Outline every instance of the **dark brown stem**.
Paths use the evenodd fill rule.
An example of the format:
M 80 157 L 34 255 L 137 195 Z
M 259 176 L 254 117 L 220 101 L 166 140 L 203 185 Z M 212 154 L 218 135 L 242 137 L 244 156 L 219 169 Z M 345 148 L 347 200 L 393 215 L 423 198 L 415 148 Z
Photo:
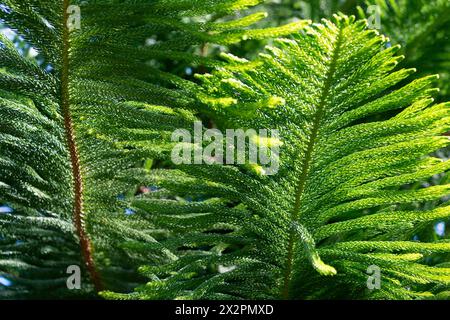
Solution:
M 67 142 L 69 150 L 73 176 L 74 182 L 74 198 L 73 219 L 77 234 L 79 238 L 82 255 L 88 272 L 97 291 L 101 291 L 103 288 L 100 277 L 95 267 L 92 251 L 92 246 L 88 235 L 85 229 L 85 225 L 83 217 L 83 182 L 81 172 L 80 159 L 78 154 L 70 108 L 69 77 L 70 62 L 69 57 L 70 46 L 69 35 L 70 31 L 67 25 L 69 17 L 67 10 L 69 6 L 69 0 L 64 0 L 63 7 L 63 41 L 61 71 L 61 107 L 63 115 Z

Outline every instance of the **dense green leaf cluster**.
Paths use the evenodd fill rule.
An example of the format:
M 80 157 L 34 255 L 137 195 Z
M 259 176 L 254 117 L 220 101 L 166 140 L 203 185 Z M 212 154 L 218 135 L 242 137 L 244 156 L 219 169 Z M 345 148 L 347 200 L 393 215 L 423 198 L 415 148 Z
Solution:
M 373 24 L 369 27 L 374 28 L 389 37 L 391 45 L 402 45 L 401 51 L 406 57 L 402 65 L 407 68 L 415 67 L 418 71 L 416 77 L 439 74 L 441 78 L 436 81 L 441 91 L 439 96 L 442 101 L 449 99 L 449 81 L 450 59 L 449 51 L 450 25 L 450 5 L 448 0 L 316 0 L 303 1 L 282 0 L 267 0 L 264 7 L 270 14 L 269 18 L 260 23 L 265 24 L 276 24 L 297 19 L 310 19 L 317 22 L 322 18 L 327 18 L 337 12 L 342 12 L 348 15 L 357 14 L 362 18 L 367 18 Z
M 400 32 L 395 42 L 366 27 L 368 22 L 341 14 L 315 24 L 307 19 L 261 29 L 252 26 L 267 16 L 265 12 L 241 13 L 261 0 L 89 0 L 85 1 L 1 0 L 0 19 L 39 53 L 38 60 L 22 54 L 8 37 L 0 34 L 0 205 L 8 205 L 14 211 L 0 214 L 0 275 L 12 280 L 13 286 L 0 286 L 0 298 L 42 298 L 97 297 L 128 299 L 274 299 L 368 298 L 399 299 L 448 297 L 450 278 L 449 264 L 433 259 L 437 254 L 450 254 L 450 241 L 411 240 L 419 228 L 450 217 L 450 209 L 443 199 L 450 193 L 448 183 L 407 187 L 448 171 L 450 163 L 431 155 L 450 143 L 445 133 L 450 129 L 449 103 L 434 104 L 436 76 L 428 74 L 438 71 L 445 77 L 448 67 L 444 28 L 448 21 L 435 16 L 441 8 L 446 13 L 448 3 L 437 0 L 428 5 L 419 0 L 412 3 L 433 15 L 423 23 L 430 30 L 440 30 L 435 43 L 444 49 L 422 65 L 424 50 L 412 35 Z M 280 139 L 257 139 L 259 146 L 281 145 L 279 172 L 268 176 L 259 165 L 175 165 L 169 160 L 175 143 L 170 138 L 175 129 L 191 130 L 198 119 L 207 119 L 203 129 L 277 129 Z M 276 39 L 252 62 L 226 53 L 220 59 L 206 54 L 208 45 L 224 46 L 269 38 Z M 67 269 L 71 264 L 82 267 L 82 290 L 67 290 Z M 382 289 L 370 290 L 367 286 L 367 269 L 375 265 L 382 270 Z M 186 67 L 196 67 L 198 71 L 213 70 L 192 81 L 179 76 Z M 384 32 L 396 35 L 398 20 L 383 24 Z M 73 29 L 67 23 L 80 9 L 80 28 Z M 421 17 L 398 11 L 398 19 L 410 19 L 411 26 Z M 392 2 L 382 4 L 384 15 L 396 9 Z M 332 2 L 338 11 L 350 6 L 346 1 Z M 430 208 L 418 205 L 432 200 L 439 204 Z M 412 56 L 406 64 L 399 52 Z M 411 66 L 415 62 L 422 68 L 418 73 Z M 405 44 L 405 50 L 393 43 Z
M 402 47 L 402 52 L 406 57 L 404 64 L 405 67 L 414 67 L 418 69 L 417 77 L 434 74 L 439 74 L 441 78 L 437 81 L 440 91 L 440 99 L 448 100 L 450 96 L 450 89 L 449 85 L 450 75 L 450 2 L 446 0 L 368 0 L 365 5 L 377 6 L 380 17 L 381 32 L 389 36 L 392 44 L 400 44 Z M 367 14 L 360 9 L 361 15 L 366 16 Z
M 406 80 L 415 70 L 394 68 L 404 58 L 397 55 L 398 46 L 386 48 L 387 39 L 366 27 L 366 22 L 336 15 L 333 20 L 311 25 L 288 39 L 277 39 L 257 61 L 250 62 L 228 55 L 229 65 L 201 77 L 204 90 L 198 98 L 210 106 L 210 116 L 219 123 L 219 128 L 271 128 L 280 130 L 283 145 L 278 175 L 267 176 L 246 166 L 190 165 L 152 171 L 150 176 L 166 193 L 162 196 L 152 194 L 134 202 L 135 209 L 169 234 L 159 238 L 158 245 L 141 245 L 141 250 L 160 250 L 160 245 L 178 256 L 171 263 L 149 265 L 140 269 L 152 280 L 134 294 L 126 296 L 107 293 L 107 297 L 154 299 L 282 298 L 291 299 L 344 298 L 380 298 L 403 299 L 426 297 L 444 297 L 450 280 L 448 267 L 428 264 L 428 256 L 450 250 L 450 243 L 444 241 L 431 243 L 412 241 L 410 233 L 418 225 L 450 217 L 450 210 L 446 204 L 431 210 L 399 209 L 401 205 L 442 198 L 449 193 L 449 185 L 443 185 L 413 190 L 398 190 L 400 186 L 420 181 L 449 169 L 450 163 L 428 155 L 450 142 L 443 134 L 450 129 L 449 103 L 433 104 L 433 76 L 410 81 Z M 383 272 L 383 284 L 380 290 L 368 290 L 367 285 L 367 269 L 373 265 L 378 266 Z M 384 121 L 371 121 L 370 115 L 396 110 L 396 115 Z
M 160 64 L 167 60 L 216 65 L 211 59 L 184 53 L 191 48 L 210 42 L 221 44 L 235 43 L 245 37 L 258 39 L 270 35 L 282 35 L 300 28 L 302 24 L 296 23 L 269 30 L 243 30 L 266 15 L 261 13 L 222 22 L 208 22 L 208 14 L 225 15 L 258 4 L 259 0 L 157 1 L 60 1 L 36 0 L 28 1 L 6 0 L 1 2 L 0 17 L 5 25 L 17 33 L 39 53 L 40 62 L 23 56 L 5 35 L 0 38 L 1 87 L 0 130 L 0 202 L 13 208 L 13 214 L 0 214 L 0 271 L 15 285 L 0 288 L 1 297 L 62 297 L 73 294 L 92 295 L 94 285 L 97 291 L 105 288 L 127 292 L 141 280 L 135 271 L 138 265 L 146 263 L 150 257 L 122 249 L 121 244 L 127 241 L 154 242 L 146 221 L 125 216 L 126 200 L 133 195 L 145 173 L 142 164 L 147 158 L 155 158 L 167 151 L 170 146 L 157 144 L 165 135 L 186 122 L 186 114 L 180 108 L 188 107 L 195 101 L 184 92 L 190 85 L 160 69 Z M 68 291 L 66 285 L 68 265 L 77 265 L 83 268 L 83 290 Z M 81 16 L 79 29 L 76 24 L 77 6 Z M 193 18 L 203 22 L 192 23 Z

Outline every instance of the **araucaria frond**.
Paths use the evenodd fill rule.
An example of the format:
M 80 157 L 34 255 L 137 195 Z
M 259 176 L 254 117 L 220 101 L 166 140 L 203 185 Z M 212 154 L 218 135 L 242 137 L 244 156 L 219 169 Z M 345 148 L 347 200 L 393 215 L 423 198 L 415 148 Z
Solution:
M 164 70 L 163 64 L 167 62 L 194 63 L 208 66 L 215 65 L 214 60 L 186 52 L 207 43 L 226 44 L 239 42 L 243 37 L 259 39 L 269 36 L 265 30 L 247 30 L 250 25 L 266 16 L 262 12 L 222 22 L 207 21 L 211 12 L 222 16 L 257 4 L 260 0 L 231 0 L 193 1 L 176 0 L 137 1 L 1 0 L 0 5 L 0 18 L 3 24 L 18 35 L 39 54 L 36 59 L 26 58 L 6 35 L 0 35 L 0 205 L 8 205 L 12 212 L 0 213 L 0 274 L 13 284 L 6 287 L 0 284 L 0 296 L 5 298 L 91 296 L 104 289 L 128 292 L 143 279 L 135 272 L 138 266 L 154 260 L 147 254 L 142 255 L 122 246 L 127 241 L 153 242 L 152 227 L 145 220 L 125 215 L 127 201 L 132 198 L 146 171 L 142 163 L 170 151 L 170 145 L 157 144 L 166 134 L 184 122 L 186 115 L 181 111 L 168 110 L 165 105 L 175 108 L 187 107 L 194 100 L 185 93 L 190 84 Z M 72 266 L 81 267 L 81 290 L 71 290 L 65 285 Z M 269 31 L 281 35 L 300 29 L 303 23 L 298 22 Z M 206 17 L 202 23 L 190 21 L 197 17 Z
M 450 268 L 431 264 L 428 257 L 450 250 L 450 243 L 445 241 L 429 243 L 411 240 L 416 226 L 450 217 L 450 208 L 445 204 L 431 210 L 417 210 L 413 204 L 448 196 L 450 185 L 441 185 L 411 190 L 399 188 L 449 170 L 450 163 L 429 155 L 450 143 L 443 134 L 450 129 L 450 103 L 433 104 L 433 76 L 407 81 L 414 69 L 395 69 L 402 57 L 395 54 L 400 46 L 387 47 L 386 38 L 367 28 L 365 20 L 354 22 L 354 17 L 334 16 L 333 21 L 323 20 L 322 24 L 313 24 L 289 38 L 279 38 L 256 60 L 251 62 L 228 55 L 223 56 L 229 64 L 201 77 L 203 89 L 197 95 L 210 109 L 204 108 L 222 130 L 229 128 L 278 129 L 281 137 L 280 169 L 276 175 L 264 175 L 264 168 L 246 165 L 181 165 L 174 169 L 159 169 L 149 174 L 148 180 L 162 189 L 159 195 L 142 196 L 134 201 L 133 207 L 141 216 L 165 232 L 158 243 L 139 246 L 142 251 L 163 247 L 177 257 L 165 264 L 148 264 L 140 270 L 152 280 L 129 297 L 106 292 L 107 297 L 154 299 L 191 298 L 195 299 L 242 298 L 308 299 L 363 298 L 399 299 L 444 297 L 450 281 Z M 374 288 L 367 284 L 368 276 L 381 269 L 381 288 Z M 374 120 L 378 114 L 391 114 L 386 120 Z

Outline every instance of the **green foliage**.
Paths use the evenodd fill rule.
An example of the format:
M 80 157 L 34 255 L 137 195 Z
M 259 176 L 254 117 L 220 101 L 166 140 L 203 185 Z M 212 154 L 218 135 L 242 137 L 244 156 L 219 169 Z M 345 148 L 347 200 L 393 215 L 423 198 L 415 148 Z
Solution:
M 252 26 L 267 16 L 264 12 L 241 13 L 262 0 L 163 0 L 147 1 L 89 0 L 85 1 L 1 0 L 0 19 L 39 53 L 38 59 L 22 54 L 12 41 L 0 34 L 0 204 L 10 206 L 14 212 L 0 215 L 0 275 L 9 278 L 14 285 L 0 288 L 0 298 L 49 298 L 98 297 L 129 299 L 166 299 L 273 298 L 277 299 L 364 298 L 447 298 L 450 279 L 447 257 L 450 250 L 450 242 L 427 238 L 411 241 L 417 231 L 433 222 L 449 218 L 450 211 L 443 198 L 450 193 L 446 178 L 431 187 L 419 183 L 448 170 L 450 163 L 429 154 L 448 145 L 449 103 L 433 104 L 435 76 L 413 76 L 415 69 L 397 69 L 402 59 L 399 46 L 388 46 L 389 40 L 366 27 L 364 22 L 342 15 L 314 24 L 305 20 L 259 29 Z M 169 160 L 174 143 L 169 140 L 174 129 L 190 129 L 199 118 L 206 118 L 219 128 L 279 129 L 282 141 L 259 139 L 260 144 L 282 144 L 279 173 L 272 176 L 263 175 L 263 167 L 244 165 L 172 165 Z M 226 53 L 218 60 L 209 48 L 240 46 L 241 41 L 277 38 L 256 60 L 248 61 Z M 67 290 L 67 269 L 71 264 L 82 267 L 82 290 Z M 382 289 L 368 290 L 366 270 L 372 264 L 382 269 Z M 69 5 L 78 5 L 81 13 L 81 29 L 70 30 L 66 23 L 74 12 Z M 419 53 L 425 50 L 405 38 L 406 52 L 425 68 Z M 211 68 L 211 74 L 198 75 L 198 83 L 181 78 L 187 65 L 202 73 Z M 352 11 L 357 1 L 331 2 L 333 10 Z M 437 7 L 417 1 L 417 5 L 435 13 Z M 445 63 L 435 64 L 419 75 L 432 73 L 434 66 L 445 69 Z M 314 10 L 313 20 L 332 13 Z M 152 186 L 152 192 L 141 192 L 142 186 Z M 431 208 L 417 204 L 436 202 Z M 434 18 L 432 27 L 441 28 Z
M 0 296 L 4 298 L 91 296 L 103 288 L 128 292 L 143 279 L 135 273 L 136 267 L 154 260 L 151 256 L 123 248 L 122 244 L 128 241 L 155 242 L 148 221 L 124 215 L 127 201 L 132 198 L 146 171 L 142 164 L 149 158 L 158 158 L 169 150 L 170 145 L 160 145 L 159 140 L 191 118 L 181 108 L 190 106 L 194 100 L 185 93 L 188 86 L 181 79 L 163 71 L 165 60 L 181 63 L 195 63 L 210 66 L 221 64 L 211 59 L 184 52 L 211 42 L 222 45 L 239 42 L 242 38 L 260 39 L 269 35 L 282 35 L 299 29 L 303 24 L 296 23 L 269 30 L 245 30 L 248 26 L 264 17 L 262 13 L 223 22 L 208 22 L 208 15 L 212 13 L 222 16 L 258 4 L 259 0 L 159 1 L 70 1 L 71 5 L 79 5 L 81 16 L 81 29 L 70 30 L 68 22 L 78 17 L 68 1 L 32 0 L 28 1 L 2 0 L 0 8 L 0 17 L 6 26 L 12 29 L 39 52 L 40 62 L 20 54 L 13 42 L 2 35 L 0 41 L 0 105 L 0 203 L 13 207 L 13 214 L 0 214 L 0 272 L 14 283 L 12 287 L 0 287 Z M 83 290 L 66 290 L 66 270 L 69 265 L 77 265 L 83 268 Z M 173 110 L 163 106 L 170 105 Z
M 402 45 L 401 51 L 406 57 L 402 65 L 407 68 L 415 67 L 418 71 L 415 77 L 420 77 L 439 73 L 440 77 L 437 81 L 438 86 L 441 90 L 440 95 L 441 100 L 448 100 L 450 96 L 449 89 L 450 56 L 449 52 L 450 22 L 450 3 L 446 0 L 324 0 L 297 1 L 293 0 L 270 0 L 265 2 L 265 7 L 269 14 L 269 18 L 261 22 L 265 24 L 276 24 L 297 19 L 310 19 L 317 22 L 322 18 L 328 18 L 337 11 L 349 15 L 359 13 L 360 18 L 368 18 L 373 22 L 379 21 L 380 32 L 389 37 L 391 45 Z M 379 26 L 370 26 L 375 29 Z
M 359 8 L 360 16 L 365 16 L 366 7 L 372 6 L 371 14 L 377 12 L 380 16 L 380 31 L 390 37 L 390 45 L 400 44 L 402 46 L 400 53 L 406 56 L 405 60 L 400 65 L 405 68 L 416 67 L 418 72 L 414 76 L 418 78 L 439 73 L 439 77 L 435 82 L 440 91 L 437 97 L 438 101 L 448 101 L 450 97 L 449 85 L 450 73 L 450 47 L 449 43 L 450 33 L 450 3 L 446 1 L 415 1 L 409 1 L 399 0 L 395 1 L 381 0 L 371 0 L 365 2 L 363 9 Z M 418 237 L 430 239 L 437 238 L 432 225 L 426 225 L 418 230 Z M 443 184 L 441 175 L 427 180 L 431 184 L 436 185 Z M 423 204 L 428 209 L 440 204 L 440 201 L 429 201 Z M 436 154 L 445 161 L 448 157 L 448 148 Z M 441 255 L 437 260 L 448 261 L 448 255 Z
M 320 21 L 320 19 L 330 17 L 334 13 L 338 12 L 349 13 L 354 13 L 357 4 L 361 4 L 362 0 L 269 0 L 265 2 L 265 7 L 269 13 L 271 18 L 269 20 L 278 23 L 295 19 L 311 19 L 315 21 Z
M 450 99 L 450 43 L 449 39 L 450 35 L 450 2 L 445 0 L 368 0 L 365 5 L 377 5 L 379 9 L 381 25 L 381 32 L 389 36 L 393 44 L 400 44 L 402 47 L 402 53 L 407 57 L 403 64 L 406 67 L 416 67 L 418 71 L 417 77 L 434 74 L 439 74 L 440 78 L 438 82 L 438 86 L 441 90 L 439 99 L 446 100 Z M 362 17 L 366 14 L 361 13 Z
M 143 217 L 163 231 L 157 244 L 129 244 L 145 252 L 160 250 L 161 245 L 177 257 L 166 263 L 148 264 L 140 269 L 151 281 L 129 296 L 104 292 L 107 298 L 160 299 L 262 299 L 266 298 L 285 299 L 389 299 L 442 298 L 448 295 L 450 272 L 449 266 L 432 264 L 430 256 L 450 251 L 449 241 L 422 242 L 411 240 L 415 229 L 422 224 L 448 218 L 450 210 L 447 204 L 428 210 L 417 209 L 413 204 L 443 197 L 450 193 L 448 184 L 410 190 L 398 188 L 449 170 L 450 163 L 429 154 L 449 144 L 449 139 L 443 135 L 450 127 L 449 103 L 433 104 L 433 76 L 407 81 L 414 69 L 395 69 L 403 57 L 398 55 L 399 47 L 386 48 L 387 39 L 366 27 L 366 22 L 345 16 L 335 16 L 333 20 L 311 25 L 289 38 L 277 39 L 257 60 L 250 62 L 228 55 L 223 56 L 231 62 L 212 73 L 200 77 L 204 89 L 197 96 L 210 107 L 208 113 L 218 124 L 220 128 L 271 128 L 280 130 L 283 145 L 280 157 L 281 170 L 275 175 L 264 175 L 253 167 L 228 165 L 186 165 L 171 169 L 154 170 L 148 175 L 149 182 L 157 185 L 165 192 L 139 197 L 134 202 L 133 207 Z M 382 270 L 381 290 L 368 290 L 366 270 L 373 264 Z M 372 116 L 390 111 L 396 114 L 385 121 L 374 121 Z

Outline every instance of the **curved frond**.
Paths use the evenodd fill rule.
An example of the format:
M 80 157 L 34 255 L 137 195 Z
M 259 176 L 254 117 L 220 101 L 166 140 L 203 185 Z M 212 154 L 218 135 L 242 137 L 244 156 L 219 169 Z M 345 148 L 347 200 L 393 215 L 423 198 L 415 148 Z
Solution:
M 37 59 L 25 57 L 5 35 L 0 36 L 0 205 L 7 205 L 11 212 L 0 212 L 0 274 L 12 282 L 11 287 L 0 287 L 1 297 L 58 297 L 91 295 L 102 289 L 129 291 L 143 279 L 135 271 L 137 266 L 161 257 L 172 260 L 174 256 L 162 248 L 155 257 L 126 249 L 122 244 L 128 241 L 155 242 L 149 222 L 126 215 L 127 205 L 146 173 L 143 163 L 149 159 L 156 159 L 169 152 L 171 144 L 157 143 L 176 128 L 190 122 L 192 116 L 184 111 L 194 100 L 187 93 L 190 83 L 164 71 L 164 62 L 196 63 L 212 66 L 221 65 L 212 59 L 184 52 L 210 42 L 221 44 L 235 43 L 245 38 L 260 38 L 272 34 L 283 35 L 303 27 L 301 22 L 267 31 L 246 29 L 249 25 L 266 16 L 262 13 L 223 22 L 210 21 L 207 15 L 214 13 L 221 16 L 256 5 L 260 0 L 158 1 L 66 1 L 32 0 L 28 1 L 2 0 L 0 4 L 0 20 L 38 53 Z M 82 268 L 82 290 L 69 291 L 66 285 L 69 265 L 76 265 Z
M 228 55 L 229 65 L 218 68 L 212 75 L 199 76 L 205 89 L 197 95 L 208 107 L 208 113 L 223 131 L 230 128 L 279 130 L 281 141 L 258 139 L 262 144 L 282 143 L 278 171 L 269 176 L 264 165 L 181 165 L 174 169 L 154 170 L 147 180 L 160 188 L 159 193 L 137 198 L 132 205 L 139 215 L 162 230 L 157 244 L 129 244 L 144 252 L 152 252 L 162 245 L 178 258 L 166 264 L 148 264 L 140 269 L 151 281 L 129 297 L 105 292 L 106 297 L 153 299 L 182 298 L 205 299 L 234 298 L 243 299 L 394 298 L 401 299 L 435 297 L 450 283 L 450 268 L 432 264 L 427 257 L 450 250 L 447 242 L 426 243 L 412 240 L 410 233 L 417 225 L 450 217 L 450 210 L 446 204 L 431 210 L 419 210 L 413 204 L 448 196 L 449 185 L 425 187 L 415 190 L 399 188 L 449 170 L 450 163 L 429 155 L 450 143 L 448 137 L 441 135 L 450 129 L 449 103 L 433 104 L 433 76 L 408 80 L 414 69 L 396 69 L 403 57 L 398 55 L 399 46 L 386 48 L 387 39 L 366 27 L 366 22 L 341 15 L 317 24 L 313 24 L 289 38 L 278 39 L 255 61 L 251 62 Z M 368 273 L 374 265 L 381 270 L 381 289 L 371 290 L 367 287 Z M 373 116 L 390 111 L 394 115 L 385 120 L 374 120 Z

